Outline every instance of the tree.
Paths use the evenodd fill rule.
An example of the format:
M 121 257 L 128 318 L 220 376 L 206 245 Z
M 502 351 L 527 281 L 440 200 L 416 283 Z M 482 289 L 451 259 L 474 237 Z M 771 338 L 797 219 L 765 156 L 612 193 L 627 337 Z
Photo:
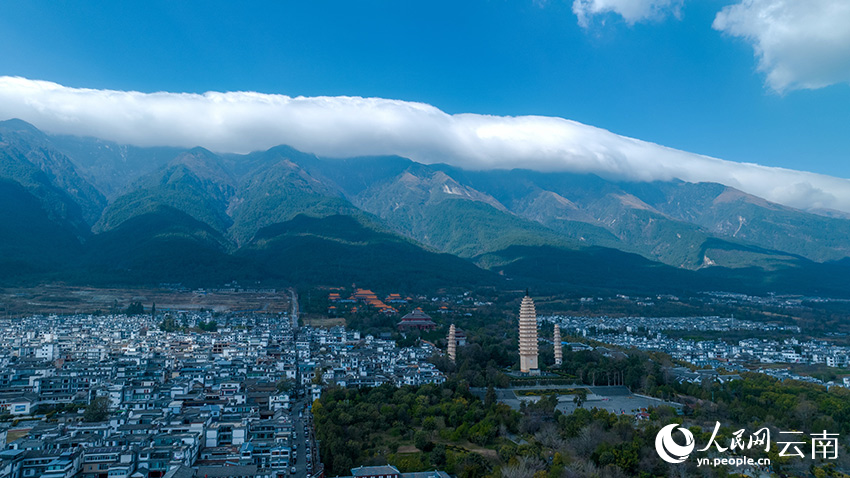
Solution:
M 109 401 L 107 397 L 97 397 L 92 399 L 86 408 L 83 417 L 83 421 L 88 422 L 98 422 L 106 420 L 109 415 L 108 405 L 109 407 Z
M 430 431 L 436 430 L 437 428 L 437 423 L 435 417 L 431 416 L 427 416 L 423 421 L 423 429 Z
M 291 390 L 293 385 L 293 381 L 288 379 L 280 379 L 276 384 L 276 388 L 278 393 L 280 393 Z
M 578 389 L 575 395 L 573 400 L 577 407 L 581 408 L 586 401 L 587 397 L 587 391 L 584 389 Z
M 140 315 L 144 313 L 144 307 L 141 303 L 137 301 L 130 304 L 127 308 L 125 312 L 126 315 Z
M 444 467 L 446 463 L 446 447 L 442 444 L 437 444 L 430 453 L 429 458 L 432 465 L 438 468 Z
M 424 450 L 427 446 L 429 441 L 428 436 L 425 432 L 421 431 L 417 431 L 414 435 L 414 446 L 420 450 Z
M 520 456 L 502 469 L 502 476 L 517 478 L 532 478 L 536 472 L 545 468 L 545 464 L 539 458 L 535 457 Z
M 173 332 L 179 329 L 178 325 L 175 319 L 170 315 L 166 315 L 163 319 L 159 324 L 160 331 L 168 332 Z
M 492 386 L 488 386 L 485 396 L 485 406 L 489 407 L 496 403 L 497 397 L 493 386 L 491 385 Z

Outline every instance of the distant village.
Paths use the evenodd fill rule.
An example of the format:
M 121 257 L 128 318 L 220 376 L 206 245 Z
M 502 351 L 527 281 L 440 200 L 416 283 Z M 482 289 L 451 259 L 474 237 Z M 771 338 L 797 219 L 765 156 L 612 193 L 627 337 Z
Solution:
M 799 335 L 799 327 L 748 321 L 727 317 L 596 317 L 546 316 L 539 320 L 559 325 L 560 329 L 573 335 L 620 347 L 663 352 L 676 359 L 716 371 L 712 373 L 684 373 L 682 368 L 676 370 L 677 375 L 683 380 L 699 382 L 705 378 L 723 377 L 717 370 L 729 372 L 756 371 L 782 379 L 788 378 L 828 385 L 837 385 L 808 376 L 795 374 L 781 368 L 753 368 L 752 364 L 822 364 L 828 367 L 845 367 L 850 364 L 850 347 L 837 345 L 817 340 L 801 341 L 795 338 L 779 340 L 748 338 L 732 342 L 724 340 L 699 340 L 669 337 L 663 331 L 713 332 L 747 331 L 754 335 L 766 332 L 786 332 Z M 850 388 L 850 376 L 836 384 Z M 578 350 L 587 347 L 583 344 L 567 344 Z

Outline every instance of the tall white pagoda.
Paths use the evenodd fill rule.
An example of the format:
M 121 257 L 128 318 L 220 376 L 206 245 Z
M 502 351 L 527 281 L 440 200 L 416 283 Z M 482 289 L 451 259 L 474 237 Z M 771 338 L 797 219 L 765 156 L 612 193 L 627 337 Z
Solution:
M 448 345 L 448 351 L 447 349 L 448 356 L 453 362 L 456 361 L 457 341 L 455 324 L 451 324 L 449 330 L 447 339 Z
M 560 329 L 559 325 L 556 324 L 554 327 L 554 334 L 553 338 L 554 346 L 554 353 L 555 365 L 558 366 L 562 365 L 563 358 Z
M 539 373 L 538 364 L 538 337 L 537 318 L 534 303 L 527 290 L 526 296 L 523 299 L 521 304 L 519 318 L 519 344 L 520 366 L 520 372 L 534 374 Z

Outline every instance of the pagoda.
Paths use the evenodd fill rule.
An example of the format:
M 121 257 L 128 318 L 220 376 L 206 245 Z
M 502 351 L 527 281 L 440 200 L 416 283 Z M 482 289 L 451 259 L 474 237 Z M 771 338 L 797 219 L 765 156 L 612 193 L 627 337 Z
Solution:
M 451 324 L 449 330 L 447 341 L 448 341 L 448 348 L 447 352 L 450 359 L 454 362 L 456 359 L 457 344 L 456 329 L 454 324 Z
M 556 366 L 561 366 L 563 359 L 563 353 L 562 349 L 561 340 L 560 327 L 556 324 L 554 327 L 554 335 L 553 339 L 554 347 L 554 357 Z
M 519 317 L 519 341 L 520 371 L 524 373 L 533 374 L 539 373 L 538 364 L 538 337 L 537 318 L 534 303 L 527 290 L 525 297 L 522 300 Z

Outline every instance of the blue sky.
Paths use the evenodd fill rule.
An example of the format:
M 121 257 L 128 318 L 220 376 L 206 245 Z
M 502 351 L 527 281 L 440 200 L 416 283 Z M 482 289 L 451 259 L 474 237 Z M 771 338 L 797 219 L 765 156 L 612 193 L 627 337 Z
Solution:
M 588 17 L 587 25 L 580 26 L 573 0 L 365 1 L 287 2 L 4 2 L 0 7 L 0 75 L 55 82 L 68 87 L 155 92 L 253 91 L 294 96 L 370 96 L 428 103 L 450 114 L 539 115 L 562 117 L 631 137 L 728 160 L 799 169 L 850 178 L 850 87 L 845 76 L 825 74 L 829 86 L 772 88 L 746 35 L 712 28 L 719 11 L 739 1 L 609 0 L 616 7 Z M 659 12 L 644 18 L 625 18 L 617 3 L 659 5 Z

